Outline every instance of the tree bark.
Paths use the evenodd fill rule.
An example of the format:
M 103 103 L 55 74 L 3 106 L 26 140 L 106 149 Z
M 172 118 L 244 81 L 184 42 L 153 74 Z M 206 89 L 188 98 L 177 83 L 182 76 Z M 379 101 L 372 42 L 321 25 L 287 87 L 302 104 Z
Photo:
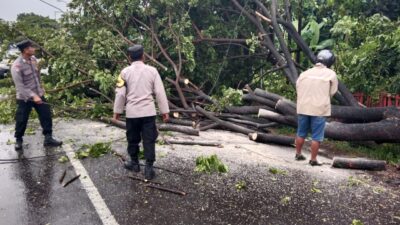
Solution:
M 295 139 L 296 138 L 287 136 L 279 135 L 268 134 L 256 133 L 252 133 L 248 134 L 249 139 L 256 142 L 265 143 L 272 143 L 277 144 L 290 146 L 294 147 L 295 145 Z
M 350 158 L 334 157 L 332 166 L 336 168 L 356 169 L 367 170 L 376 170 L 374 171 L 386 170 L 386 161 L 380 160 L 373 160 L 358 158 Z
M 226 107 L 225 110 L 227 112 L 237 114 L 258 114 L 259 109 L 264 109 L 272 111 L 274 111 L 276 110 L 272 108 L 267 106 L 232 106 L 230 107 Z
M 258 116 L 262 118 L 265 118 L 269 120 L 283 124 L 289 125 L 290 126 L 297 127 L 297 121 L 296 117 L 290 116 L 284 116 L 280 114 L 270 111 L 262 109 L 260 109 L 259 112 Z
M 168 122 L 168 123 L 180 125 L 194 127 L 195 122 L 190 120 L 185 120 L 170 118 Z
M 217 142 L 201 141 L 189 141 L 173 140 L 169 140 L 169 139 L 165 141 L 169 144 L 190 145 L 195 145 L 206 146 L 219 147 L 223 147 L 221 143 Z
M 392 118 L 376 122 L 368 123 L 350 124 L 346 124 L 338 122 L 331 122 L 326 124 L 325 131 L 325 136 L 332 139 L 344 141 L 371 141 L 382 142 L 400 143 L 400 118 Z
M 173 131 L 183 133 L 190 135 L 199 136 L 199 131 L 194 129 L 183 126 L 179 126 L 168 124 L 158 124 L 157 126 L 160 131 Z M 100 121 L 110 124 L 123 129 L 126 129 L 126 123 L 122 121 L 112 119 L 108 118 L 101 118 Z
M 208 118 L 214 121 L 220 125 L 220 126 L 225 127 L 231 130 L 247 135 L 254 132 L 255 131 L 241 126 L 235 125 L 235 124 L 224 121 L 216 117 L 210 113 L 198 106 L 196 106 L 196 110 L 203 115 Z
M 273 108 L 275 108 L 276 103 L 275 102 L 265 98 L 257 96 L 258 95 L 250 94 L 244 94 L 242 97 L 243 100 L 248 101 L 253 101 L 267 106 Z

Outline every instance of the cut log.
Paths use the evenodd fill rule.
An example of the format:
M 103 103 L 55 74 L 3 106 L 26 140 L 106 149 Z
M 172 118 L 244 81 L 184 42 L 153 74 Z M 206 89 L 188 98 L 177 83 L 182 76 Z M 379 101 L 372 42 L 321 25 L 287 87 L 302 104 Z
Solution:
M 280 114 L 270 111 L 262 109 L 260 109 L 259 112 L 258 116 L 262 118 L 265 118 L 272 121 L 288 125 L 292 126 L 297 127 L 297 122 L 296 117 L 292 116 L 284 116 Z
M 278 100 L 275 107 L 277 111 L 285 115 L 292 116 L 297 116 L 296 107 L 295 103 L 292 102 L 286 99 L 281 99 L 279 100 Z
M 272 108 L 267 106 L 232 106 L 230 107 L 226 107 L 224 111 L 229 113 L 240 114 L 258 114 L 259 109 L 264 109 L 272 111 L 274 111 L 276 110 Z
M 256 132 L 255 131 L 229 122 L 221 120 L 213 115 L 212 114 L 212 113 L 205 110 L 199 106 L 196 106 L 196 109 L 199 113 L 212 120 L 219 124 L 221 126 L 229 129 L 236 132 L 248 135 L 250 133 Z
M 256 123 L 267 123 L 272 122 L 268 120 L 263 118 L 255 117 L 254 117 L 250 115 L 243 115 L 228 113 L 221 113 L 219 114 L 215 114 L 215 116 L 222 119 L 227 118 L 231 118 L 243 120 L 250 121 Z
M 172 140 L 168 139 L 167 141 L 166 139 L 166 143 L 172 144 L 185 145 L 195 145 L 206 146 L 219 147 L 223 147 L 222 144 L 222 143 L 215 142 L 197 141 L 188 141 L 176 140 Z
M 269 124 L 262 124 L 250 121 L 237 119 L 233 118 L 227 118 L 226 120 L 237 123 L 252 126 L 258 129 L 269 127 L 271 126 L 270 122 Z M 275 122 L 274 124 L 276 124 Z
M 275 102 L 280 101 L 278 100 L 283 99 L 283 97 L 274 93 L 271 93 L 267 91 L 257 88 L 256 88 L 254 92 L 255 95 L 271 100 Z
M 377 122 L 392 116 L 400 118 L 399 113 L 400 115 L 400 109 L 393 107 L 376 107 L 366 108 L 347 106 L 332 106 L 331 118 L 340 119 L 345 121 L 343 122 Z
M 157 126 L 160 131 L 173 131 L 183 133 L 190 135 L 199 136 L 199 130 L 194 130 L 196 129 L 186 127 L 184 126 L 180 126 L 168 124 L 159 124 Z
M 219 124 L 215 122 L 204 126 L 200 126 L 199 129 L 201 131 L 205 131 L 209 129 L 214 129 L 219 127 Z
M 386 170 L 386 161 L 380 160 L 372 160 L 360 158 L 352 158 L 334 157 L 332 166 L 336 168 L 356 169 L 367 170 L 376 170 L 374 171 Z
M 243 100 L 247 101 L 256 102 L 269 107 L 274 108 L 275 108 L 276 102 L 270 100 L 253 94 L 244 94 L 242 97 Z
M 330 122 L 326 124 L 325 133 L 325 137 L 337 140 L 346 141 L 374 141 L 383 143 L 386 142 L 396 143 L 400 143 L 400 119 L 395 118 L 383 120 L 379 122 L 366 123 L 354 124 L 348 124 L 337 122 Z
M 285 145 L 294 147 L 295 145 L 295 139 L 296 138 L 287 136 L 279 135 L 268 134 L 256 133 L 250 133 L 248 136 L 250 140 L 257 142 L 264 143 Z
M 175 125 L 167 124 L 158 124 L 157 126 L 160 131 L 173 131 L 183 133 L 190 135 L 199 136 L 199 131 L 192 128 L 187 128 L 189 127 Z M 125 129 L 126 129 L 126 123 L 121 121 L 107 118 L 101 118 L 100 121 L 111 124 L 120 128 Z
M 400 118 L 400 109 L 395 107 L 377 107 L 365 108 L 349 106 L 342 106 L 332 105 L 331 118 L 338 119 L 344 122 L 350 123 L 351 122 L 363 123 L 370 122 L 377 122 L 385 119 L 389 117 L 395 117 Z M 256 89 L 255 94 L 259 96 L 265 97 L 269 97 L 269 99 L 274 101 L 278 99 L 275 107 L 276 111 L 285 115 L 289 115 L 296 116 L 296 104 L 278 95 L 272 93 L 264 94 L 264 90 Z
M 195 123 L 195 122 L 190 120 L 186 120 L 178 119 L 170 118 L 168 122 L 169 123 L 180 125 L 193 127 Z

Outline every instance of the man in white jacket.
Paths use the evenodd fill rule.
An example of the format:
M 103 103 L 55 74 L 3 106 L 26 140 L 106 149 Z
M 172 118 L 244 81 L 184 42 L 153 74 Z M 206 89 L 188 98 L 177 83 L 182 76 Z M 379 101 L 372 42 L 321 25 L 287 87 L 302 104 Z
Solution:
M 299 77 L 296 84 L 297 98 L 297 103 L 298 125 L 296 141 L 296 160 L 303 160 L 307 159 L 301 154 L 302 147 L 309 131 L 311 130 L 312 135 L 311 152 L 311 157 L 309 164 L 313 166 L 323 165 L 316 160 L 320 144 L 323 141 L 326 117 L 331 115 L 331 97 L 338 91 L 338 82 L 336 74 L 330 67 L 335 63 L 335 55 L 329 50 L 321 50 L 317 56 L 317 62 L 314 67 L 302 73 Z
M 143 139 L 144 154 L 146 161 L 145 172 L 144 170 L 145 178 L 149 180 L 155 178 L 155 173 L 153 168 L 153 164 L 155 160 L 155 144 L 158 134 L 156 123 L 156 110 L 153 95 L 156 97 L 158 107 L 162 115 L 164 123 L 169 120 L 169 109 L 168 102 L 163 84 L 160 76 L 156 68 L 144 64 L 144 53 L 143 46 L 139 45 L 134 45 L 128 48 L 128 53 L 131 61 L 131 65 L 123 69 L 118 79 L 114 107 L 114 119 L 118 120 L 123 111 L 125 105 L 126 111 L 126 122 L 128 146 L 127 149 L 130 156 L 131 160 L 125 163 L 125 168 L 135 172 L 140 172 L 140 168 L 138 156 L 139 152 L 139 142 Z

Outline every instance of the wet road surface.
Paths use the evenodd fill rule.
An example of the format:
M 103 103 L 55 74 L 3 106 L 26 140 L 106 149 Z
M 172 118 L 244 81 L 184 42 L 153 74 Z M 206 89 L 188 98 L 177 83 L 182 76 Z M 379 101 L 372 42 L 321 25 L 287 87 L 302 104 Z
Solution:
M 113 141 L 113 150 L 125 155 L 124 131 L 91 121 L 62 120 L 55 123 L 55 135 L 62 138 L 65 144 L 63 148 L 44 149 L 41 130 L 36 122 L 30 124 L 36 132 L 25 137 L 24 157 L 29 158 L 48 155 L 46 157 L 16 161 L 3 161 L 7 159 L 17 159 L 18 155 L 13 148 L 13 125 L 0 125 L 0 169 L 0 224 L 102 224 L 105 220 L 100 201 L 88 193 L 93 193 L 93 187 L 87 187 L 87 181 L 92 182 L 101 199 L 118 224 L 291 224 L 351 224 L 356 218 L 365 224 L 400 224 L 400 205 L 399 192 L 371 182 L 365 173 L 342 170 L 335 170 L 328 167 L 318 168 L 307 167 L 302 163 L 293 164 L 292 158 L 293 149 L 255 144 L 247 141 L 247 137 L 226 132 L 220 137 L 216 134 L 204 134 L 201 138 L 214 138 L 231 143 L 223 148 L 215 148 L 195 146 L 158 146 L 157 166 L 161 168 L 156 170 L 158 176 L 155 181 L 161 183 L 163 187 L 186 192 L 186 197 L 146 187 L 146 183 L 130 179 L 128 175 L 143 177 L 143 172 L 136 174 L 124 170 L 118 156 L 110 154 L 97 158 L 88 158 L 78 161 L 88 173 L 66 187 L 62 187 L 59 180 L 64 171 L 67 171 L 64 182 L 76 176 L 77 166 L 70 162 L 63 164 L 56 160 L 70 147 L 75 150 L 84 144 Z M 229 173 L 222 175 L 197 173 L 193 171 L 195 156 L 217 154 L 229 167 Z M 359 174 L 363 177 L 357 185 L 349 184 L 349 178 Z M 272 174 L 267 171 L 271 166 L 283 169 L 285 174 Z M 238 183 L 246 183 L 242 191 L 237 188 Z

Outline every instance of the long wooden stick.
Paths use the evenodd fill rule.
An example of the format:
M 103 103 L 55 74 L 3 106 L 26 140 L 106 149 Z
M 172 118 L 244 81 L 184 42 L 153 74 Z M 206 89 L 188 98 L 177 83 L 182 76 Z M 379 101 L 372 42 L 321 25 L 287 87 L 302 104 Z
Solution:
M 162 185 L 162 183 L 149 180 L 141 178 L 136 176 L 130 175 L 127 176 L 127 177 L 133 180 L 137 180 L 145 183 L 151 183 L 155 184 Z
M 66 170 L 64 170 L 59 180 L 60 185 L 63 181 L 66 175 Z
M 76 180 L 80 177 L 80 174 L 78 174 L 78 175 L 74 177 L 65 183 L 63 186 L 64 187 L 68 186 L 68 185 Z
M 188 194 L 187 193 L 182 191 L 171 189 L 163 187 L 153 185 L 149 184 L 145 186 L 151 188 L 152 188 L 168 192 L 184 196 Z
M 196 141 L 191 141 L 173 140 L 166 140 L 166 142 L 170 144 L 187 145 L 197 145 L 204 146 L 221 147 L 219 148 L 223 147 L 222 144 L 223 143 L 214 142 Z

